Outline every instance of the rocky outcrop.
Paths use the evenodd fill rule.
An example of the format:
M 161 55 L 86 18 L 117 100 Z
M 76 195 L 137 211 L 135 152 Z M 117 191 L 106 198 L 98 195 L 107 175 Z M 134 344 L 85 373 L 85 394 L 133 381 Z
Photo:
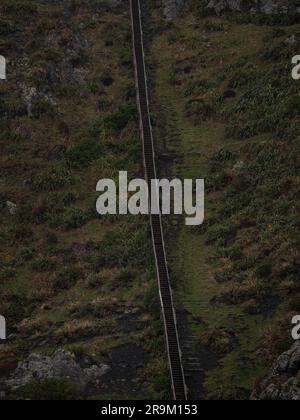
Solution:
M 294 344 L 290 350 L 282 354 L 277 360 L 269 372 L 267 376 L 255 390 L 252 396 L 252 400 L 300 400 L 300 341 Z
M 68 379 L 75 383 L 79 387 L 82 392 L 84 392 L 90 387 L 96 387 L 100 384 L 101 378 L 111 369 L 106 365 L 102 365 L 98 366 L 94 365 L 83 369 L 76 361 L 75 356 L 71 353 L 62 349 L 56 352 L 53 357 L 44 356 L 39 354 L 32 354 L 24 361 L 19 363 L 17 368 L 5 384 L 9 389 L 14 390 L 19 388 L 28 384 L 33 380 L 62 379 Z
M 226 11 L 239 12 L 245 11 L 246 12 L 260 12 L 269 14 L 290 13 L 300 12 L 300 8 L 296 1 L 286 0 L 209 0 L 207 6 L 208 9 L 214 10 L 216 14 L 220 15 L 221 13 Z
M 179 15 L 183 8 L 186 2 L 186 0 L 163 0 L 164 11 L 164 15 L 167 20 L 172 20 Z
M 300 4 L 298 1 L 284 0 L 203 0 L 203 6 L 219 15 L 226 11 L 231 12 L 259 12 L 269 14 L 292 13 L 300 12 Z M 184 7 L 193 4 L 192 0 L 163 0 L 164 14 L 167 20 L 172 20 L 180 14 Z

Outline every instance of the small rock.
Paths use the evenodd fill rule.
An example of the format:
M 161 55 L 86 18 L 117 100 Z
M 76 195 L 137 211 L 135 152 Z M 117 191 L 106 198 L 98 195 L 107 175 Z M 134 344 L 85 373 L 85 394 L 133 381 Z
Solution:
M 241 160 L 239 161 L 234 165 L 233 170 L 234 173 L 237 174 L 244 168 L 245 164 L 245 162 Z
M 300 37 L 296 35 L 292 35 L 292 36 L 286 39 L 285 43 L 289 45 L 296 45 L 300 44 Z
M 15 215 L 17 212 L 17 205 L 15 203 L 8 201 L 7 200 L 6 205 L 8 210 L 11 215 Z

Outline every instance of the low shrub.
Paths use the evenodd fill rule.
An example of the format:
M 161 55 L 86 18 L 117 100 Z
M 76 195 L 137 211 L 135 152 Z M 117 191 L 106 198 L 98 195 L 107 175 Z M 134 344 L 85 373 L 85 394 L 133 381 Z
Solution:
M 245 13 L 241 14 L 232 14 L 231 19 L 235 22 L 239 24 L 249 24 L 249 23 L 261 26 L 261 25 L 278 26 L 286 26 L 293 25 L 299 23 L 299 17 L 298 13 L 283 13 L 277 14 L 255 13 Z
M 74 354 L 77 359 L 80 360 L 84 359 L 85 355 L 86 357 L 86 352 L 84 348 L 85 347 L 79 346 L 81 345 L 71 344 L 73 345 L 69 345 L 65 346 L 65 349 L 71 353 Z
M 136 115 L 137 110 L 135 106 L 134 106 L 129 105 L 122 108 L 115 114 L 111 116 L 107 117 L 103 120 L 103 127 L 104 129 L 109 131 L 116 132 L 120 131 L 126 127 L 130 120 L 132 120 Z
M 126 268 L 122 270 L 115 276 L 115 283 L 119 285 L 121 287 L 125 287 L 129 285 L 134 280 L 136 276 L 136 272 L 133 270 L 129 268 Z
M 207 120 L 208 119 L 212 117 L 214 111 L 212 105 L 202 99 L 198 99 L 200 100 L 191 100 L 187 102 L 185 107 L 186 115 L 190 117 L 196 125 Z
M 256 269 L 255 273 L 258 278 L 268 278 L 272 274 L 273 268 L 271 263 L 267 263 L 260 266 Z
M 55 268 L 55 263 L 47 258 L 37 258 L 31 265 L 31 267 L 34 271 L 41 272 L 49 271 Z
M 74 178 L 70 170 L 65 166 L 60 165 L 53 168 L 48 169 L 35 176 L 33 180 L 32 185 L 33 189 L 37 191 L 44 191 L 44 192 L 57 190 L 69 185 L 73 184 Z
M 61 290 L 67 290 L 71 288 L 75 285 L 82 275 L 82 271 L 81 270 L 77 268 L 72 267 L 70 268 L 66 268 L 57 275 L 54 280 L 53 285 L 54 290 L 58 291 Z
M 236 234 L 236 227 L 229 223 L 223 223 L 225 224 L 220 224 L 211 226 L 208 230 L 208 240 L 211 242 L 218 242 L 219 245 L 226 245 L 226 243 L 230 238 L 235 236 Z
M 99 139 L 97 142 L 96 140 L 85 140 L 72 147 L 65 153 L 65 157 L 68 163 L 74 168 L 82 168 L 87 166 L 93 161 L 99 159 L 102 155 L 103 149 Z
M 71 208 L 65 213 L 63 221 L 63 225 L 66 230 L 77 229 L 83 226 L 87 223 L 88 219 L 88 217 L 86 213 L 82 210 L 78 208 Z
M 33 106 L 32 107 L 32 115 L 33 117 L 38 119 L 42 117 L 42 116 L 46 116 L 52 118 L 53 118 L 57 115 L 57 111 L 55 107 L 52 102 L 45 98 L 43 98 L 34 102 Z
M 151 243 L 149 235 L 149 228 L 147 223 L 141 223 L 141 219 L 134 219 L 136 223 L 125 223 L 117 227 L 112 231 L 108 233 L 96 251 L 96 253 L 91 260 L 95 270 L 105 267 L 113 267 L 117 266 L 123 268 L 127 266 L 143 267 L 143 268 L 151 266 L 151 260 L 148 255 L 152 255 L 151 247 Z
M 185 89 L 184 92 L 184 96 L 187 97 L 193 95 L 197 95 L 202 94 L 206 92 L 213 87 L 213 83 L 207 80 L 202 80 L 194 79 L 196 80 L 192 80 Z
M 77 385 L 72 382 L 68 379 L 58 379 L 50 378 L 52 379 L 38 380 L 34 380 L 14 392 L 15 396 L 19 399 L 43 401 L 62 401 L 81 400 L 82 398 L 81 394 Z
M 35 14 L 37 10 L 37 5 L 33 2 L 30 0 L 1 0 L 0 10 L 2 9 L 4 16 L 6 15 L 10 15 L 18 17 L 26 17 L 31 16 Z

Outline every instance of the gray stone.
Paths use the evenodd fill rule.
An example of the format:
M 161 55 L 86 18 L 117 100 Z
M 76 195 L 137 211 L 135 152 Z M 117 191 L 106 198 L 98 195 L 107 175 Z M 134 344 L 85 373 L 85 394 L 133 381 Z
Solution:
M 222 13 L 227 11 L 234 12 L 241 12 L 243 11 L 251 13 L 260 12 L 268 14 L 290 13 L 299 13 L 300 9 L 296 1 L 286 0 L 204 0 L 204 5 L 209 9 L 213 10 L 217 15 L 221 15 Z M 163 0 L 164 14 L 166 19 L 170 21 L 177 17 L 182 11 L 185 6 L 193 5 L 191 0 Z
M 297 45 L 299 44 L 300 46 L 300 36 L 298 35 L 294 35 L 290 36 L 290 37 L 286 39 L 285 43 L 291 45 Z
M 6 205 L 8 210 L 11 215 L 15 215 L 17 212 L 17 205 L 15 203 L 8 201 L 7 200 Z
M 236 12 L 240 12 L 242 11 L 244 2 L 241 0 L 210 0 L 207 5 L 207 8 L 212 9 L 214 10 L 216 14 L 220 15 L 224 11 L 228 10 Z M 251 6 L 253 6 L 252 3 Z
M 164 11 L 164 15 L 167 20 L 170 21 L 177 17 L 180 13 L 181 12 L 186 1 L 184 0 L 163 0 Z
M 294 344 L 291 349 L 281 355 L 274 364 L 266 377 L 254 391 L 251 400 L 300 400 L 300 385 L 299 381 L 300 367 L 300 341 Z
M 6 382 L 7 386 L 12 389 L 16 389 L 29 383 L 33 380 L 60 379 L 69 379 L 78 385 L 82 391 L 86 391 L 87 387 L 99 385 L 102 376 L 109 372 L 110 367 L 106 365 L 102 365 L 98 366 L 94 365 L 87 368 L 82 368 L 76 361 L 75 356 L 71 353 L 62 349 L 60 349 L 51 357 L 38 354 L 31 354 L 27 359 L 20 363 L 12 375 Z
M 290 358 L 288 366 L 288 371 L 292 373 L 294 373 L 300 370 L 300 343 L 296 343 L 292 348 L 292 350 L 290 354 Z
M 207 0 L 207 8 L 212 9 L 219 15 L 226 11 L 239 12 L 243 11 L 252 12 L 260 12 L 268 14 L 275 14 L 292 12 L 299 12 L 296 2 L 288 0 L 224 0 Z
M 290 4 L 288 4 L 292 2 L 288 2 L 284 0 L 265 0 L 261 2 L 262 4 L 260 10 L 262 12 L 267 14 L 271 14 L 286 13 L 292 8 Z
M 28 117 L 32 117 L 33 116 L 32 111 L 33 104 L 36 99 L 37 99 L 38 95 L 37 89 L 34 87 L 27 86 L 25 83 L 21 83 L 22 96 L 24 101 L 26 105 L 27 113 Z

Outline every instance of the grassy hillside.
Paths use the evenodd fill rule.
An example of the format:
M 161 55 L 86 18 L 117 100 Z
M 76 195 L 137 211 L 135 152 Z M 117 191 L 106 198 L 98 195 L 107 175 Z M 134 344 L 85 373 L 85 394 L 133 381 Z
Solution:
M 0 314 L 7 318 L 8 340 L 0 344 L 0 391 L 5 390 L 7 399 L 23 398 L 100 399 L 162 399 L 170 396 L 170 386 L 147 217 L 100 217 L 96 212 L 96 184 L 101 177 L 117 179 L 119 170 L 128 170 L 130 177 L 142 177 L 142 151 L 139 137 L 131 47 L 131 28 L 128 2 L 114 8 L 111 1 L 100 0 L 51 2 L 23 0 L 2 0 L 0 7 L 0 54 L 7 58 L 7 81 L 0 81 L 0 296 Z M 299 158 L 300 85 L 291 78 L 291 57 L 299 52 L 300 26 L 294 16 L 236 15 L 220 18 L 205 15 L 199 8 L 169 24 L 163 20 L 160 2 L 150 2 L 152 7 L 147 24 L 147 61 L 152 104 L 151 108 L 161 176 L 206 179 L 206 221 L 201 228 L 188 228 L 179 219 L 166 218 L 169 263 L 175 290 L 176 306 L 187 316 L 190 333 L 204 370 L 199 376 L 201 388 L 192 391 L 205 399 L 247 399 L 253 388 L 277 356 L 290 346 L 291 318 L 300 311 L 299 200 L 300 195 Z M 16 392 L 6 388 L 4 381 L 19 363 L 32 353 L 51 355 L 60 348 L 69 349 L 82 366 L 105 363 L 112 368 L 97 387 L 83 394 L 64 380 L 35 382 Z
M 156 132 L 163 158 L 161 172 L 170 176 L 206 179 L 206 221 L 201 229 L 182 228 L 176 232 L 170 228 L 170 263 L 176 286 L 177 305 L 188 311 L 190 327 L 196 337 L 195 346 L 212 354 L 218 359 L 218 368 L 206 372 L 205 389 L 206 398 L 231 399 L 247 399 L 255 383 L 279 354 L 290 346 L 291 319 L 299 310 L 299 145 L 300 85 L 291 78 L 291 58 L 299 52 L 299 42 L 292 36 L 299 34 L 300 26 L 293 20 L 259 16 L 231 16 L 227 19 L 191 14 L 167 25 L 161 20 L 160 13 L 153 12 L 152 28 L 154 33 L 150 61 L 155 81 L 153 108 L 157 115 Z
M 96 212 L 96 184 L 100 178 L 117 178 L 119 170 L 127 170 L 132 177 L 142 175 L 141 147 L 139 138 L 131 50 L 131 25 L 128 5 L 113 9 L 109 2 L 96 0 L 52 2 L 21 0 L 2 0 L 0 7 L 0 53 L 7 58 L 7 82 L 0 82 L 0 205 L 1 209 L 0 222 L 0 313 L 7 318 L 9 341 L 0 345 L 0 373 L 3 377 L 32 352 L 51 354 L 59 347 L 70 349 L 78 359 L 90 363 L 106 363 L 113 369 L 104 379 L 99 390 L 92 391 L 97 398 L 111 397 L 126 398 L 162 398 L 169 390 L 168 375 L 164 350 L 164 341 L 157 302 L 156 286 L 147 218 L 115 217 L 99 217 Z M 39 391 L 32 387 L 33 397 L 40 397 Z M 41 385 L 43 395 L 47 394 L 47 385 Z

